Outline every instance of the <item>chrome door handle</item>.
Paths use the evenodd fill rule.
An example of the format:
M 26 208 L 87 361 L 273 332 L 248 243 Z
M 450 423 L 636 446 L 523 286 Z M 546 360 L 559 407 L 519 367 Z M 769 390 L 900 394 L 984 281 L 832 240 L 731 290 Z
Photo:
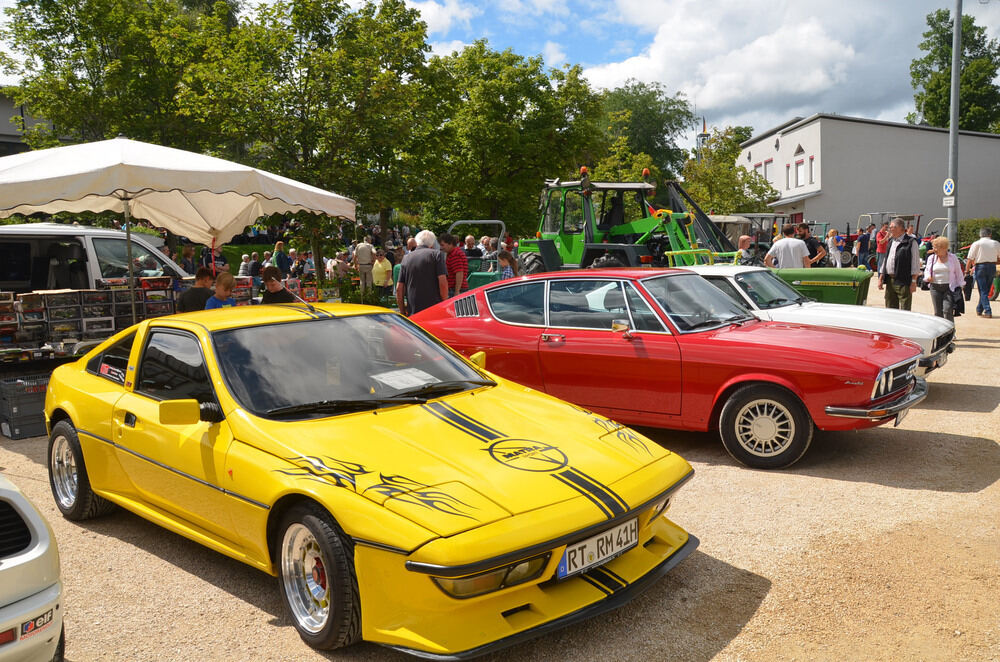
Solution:
M 565 336 L 561 334 L 555 334 L 543 333 L 541 336 L 541 340 L 544 342 L 560 341 L 565 340 Z

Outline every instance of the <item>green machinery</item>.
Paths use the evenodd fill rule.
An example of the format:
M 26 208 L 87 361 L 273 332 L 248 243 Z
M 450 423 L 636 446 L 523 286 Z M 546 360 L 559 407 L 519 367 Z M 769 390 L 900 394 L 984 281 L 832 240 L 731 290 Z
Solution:
M 666 182 L 669 209 L 656 209 L 652 203 L 655 187 L 648 182 L 591 182 L 586 168 L 581 168 L 581 180 L 573 181 L 548 180 L 540 198 L 540 219 L 536 238 L 519 241 L 520 274 L 590 266 L 595 263 L 618 264 L 625 266 L 663 266 L 690 265 L 714 261 L 733 261 L 736 247 L 709 219 L 676 181 Z

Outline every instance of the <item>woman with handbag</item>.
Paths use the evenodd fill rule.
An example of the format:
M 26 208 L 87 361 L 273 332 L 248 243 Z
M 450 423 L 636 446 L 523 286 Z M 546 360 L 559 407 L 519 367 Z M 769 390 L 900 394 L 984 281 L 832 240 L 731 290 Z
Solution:
M 943 236 L 938 236 L 932 242 L 932 252 L 928 253 L 925 263 L 922 288 L 930 290 L 935 316 L 942 317 L 953 322 L 955 298 L 962 296 L 962 287 L 964 283 L 964 277 L 961 266 L 957 257 L 949 251 L 949 240 Z

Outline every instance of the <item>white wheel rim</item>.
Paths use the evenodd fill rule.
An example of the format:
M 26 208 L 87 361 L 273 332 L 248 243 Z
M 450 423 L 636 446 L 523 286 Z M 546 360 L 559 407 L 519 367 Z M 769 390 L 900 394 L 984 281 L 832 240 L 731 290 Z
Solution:
M 315 634 L 322 630 L 329 618 L 331 580 L 329 576 L 330 564 L 323 554 L 317 540 L 310 530 L 302 524 L 296 523 L 288 527 L 284 535 L 281 550 L 281 560 L 283 587 L 292 613 L 299 626 L 310 633 Z
M 795 423 L 791 413 L 782 403 L 769 399 L 758 399 L 746 404 L 737 414 L 735 424 L 736 437 L 741 447 L 749 453 L 759 457 L 773 457 L 787 450 L 795 436 Z
M 73 452 L 68 439 L 63 435 L 59 435 L 53 441 L 50 459 L 50 470 L 56 498 L 60 506 L 65 509 L 72 508 L 77 501 L 78 493 L 78 475 Z

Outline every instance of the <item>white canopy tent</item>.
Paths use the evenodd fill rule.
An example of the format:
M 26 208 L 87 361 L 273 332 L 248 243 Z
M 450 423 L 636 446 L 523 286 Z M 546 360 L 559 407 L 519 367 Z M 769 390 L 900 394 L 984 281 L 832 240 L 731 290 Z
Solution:
M 307 212 L 355 220 L 355 202 L 348 198 L 268 172 L 217 158 L 119 137 L 109 140 L 27 152 L 0 158 L 0 218 L 17 214 L 114 211 L 123 214 L 128 235 L 130 217 L 146 220 L 154 225 L 208 246 L 222 245 L 259 218 L 279 213 Z M 129 253 L 130 276 L 133 261 Z M 130 254 L 132 241 L 126 241 Z

